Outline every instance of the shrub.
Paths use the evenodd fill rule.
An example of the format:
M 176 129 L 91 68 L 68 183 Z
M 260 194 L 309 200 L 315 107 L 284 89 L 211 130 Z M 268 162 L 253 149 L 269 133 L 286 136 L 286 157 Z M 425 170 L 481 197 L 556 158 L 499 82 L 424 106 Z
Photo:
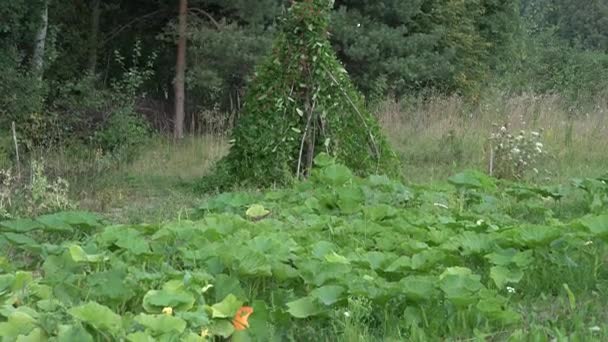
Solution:
M 103 128 L 96 133 L 94 139 L 97 146 L 105 153 L 109 153 L 121 160 L 130 161 L 136 155 L 140 148 L 147 140 L 150 136 L 151 130 L 149 123 L 140 115 L 131 111 L 127 107 L 120 111 L 113 113 L 107 121 Z
M 490 174 L 498 178 L 513 179 L 521 180 L 530 172 L 539 173 L 538 168 L 547 154 L 542 139 L 542 131 L 532 131 L 522 130 L 516 134 L 511 132 L 506 124 L 505 124 L 492 133 L 490 137 L 491 148 L 490 165 Z
M 44 161 L 32 161 L 29 178 L 24 177 L 20 178 L 12 169 L 0 169 L 0 218 L 4 219 L 15 217 L 30 217 L 48 213 L 56 212 L 73 208 L 75 205 L 69 198 L 69 183 L 65 180 L 61 178 L 51 179 L 46 175 Z

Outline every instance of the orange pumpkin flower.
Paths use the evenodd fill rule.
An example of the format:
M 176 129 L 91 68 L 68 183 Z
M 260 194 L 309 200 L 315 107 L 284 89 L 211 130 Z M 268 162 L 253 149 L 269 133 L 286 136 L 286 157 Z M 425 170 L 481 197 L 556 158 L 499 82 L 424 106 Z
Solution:
M 239 331 L 247 329 L 249 326 L 248 320 L 249 316 L 253 313 L 253 308 L 248 306 L 243 306 L 238 310 L 233 319 L 232 322 L 235 328 L 235 330 Z

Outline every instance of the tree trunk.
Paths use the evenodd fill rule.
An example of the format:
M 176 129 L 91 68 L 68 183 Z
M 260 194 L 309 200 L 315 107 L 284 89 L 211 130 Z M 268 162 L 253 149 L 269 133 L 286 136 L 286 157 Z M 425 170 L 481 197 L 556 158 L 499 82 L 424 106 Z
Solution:
M 175 93 L 175 109 L 174 132 L 174 138 L 178 140 L 183 138 L 184 130 L 185 108 L 185 80 L 186 58 L 186 40 L 187 18 L 187 0 L 180 0 L 179 21 L 179 35 L 177 56 L 176 69 L 176 74 L 174 87 Z
M 33 54 L 32 61 L 32 70 L 36 73 L 41 79 L 44 65 L 45 50 L 46 40 L 48 28 L 48 1 L 45 0 L 43 3 L 43 7 L 41 13 L 41 23 L 36 34 Z
M 92 0 L 91 23 L 89 41 L 89 49 L 88 70 L 91 75 L 94 75 L 96 71 L 97 60 L 98 56 L 98 42 L 100 19 L 101 12 L 100 7 L 100 0 Z

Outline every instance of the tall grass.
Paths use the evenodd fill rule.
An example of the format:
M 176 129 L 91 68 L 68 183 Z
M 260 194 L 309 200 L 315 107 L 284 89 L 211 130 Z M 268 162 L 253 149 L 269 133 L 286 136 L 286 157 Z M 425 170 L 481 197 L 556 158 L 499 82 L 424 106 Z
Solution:
M 525 94 L 514 96 L 496 92 L 485 97 L 480 102 L 472 104 L 457 96 L 432 96 L 428 98 L 407 98 L 399 102 L 387 101 L 380 104 L 375 110 L 379 119 L 394 147 L 404 162 L 404 177 L 409 181 L 421 182 L 442 179 L 457 169 L 466 168 L 488 169 L 490 147 L 487 140 L 496 125 L 508 125 L 515 132 L 521 129 L 543 131 L 544 139 L 551 156 L 544 166 L 544 176 L 548 181 L 559 182 L 572 177 L 604 173 L 608 160 L 606 149 L 608 142 L 608 101 L 602 98 L 586 105 L 574 105 L 560 95 L 543 95 Z
M 421 183 L 442 181 L 452 174 L 466 168 L 488 170 L 489 145 L 488 139 L 495 126 L 507 124 L 515 131 L 520 129 L 543 130 L 545 145 L 552 156 L 542 165 L 541 176 L 533 180 L 554 183 L 566 181 L 574 177 L 596 176 L 605 173 L 608 162 L 608 101 L 602 98 L 584 105 L 577 105 L 558 95 L 523 94 L 515 96 L 499 92 L 492 92 L 483 97 L 481 101 L 473 104 L 458 96 L 407 97 L 398 102 L 385 100 L 373 109 L 403 164 L 403 177 L 406 182 Z M 44 157 L 50 176 L 66 179 L 70 183 L 72 196 L 84 209 L 105 212 L 113 219 L 120 221 L 160 220 L 173 219 L 198 203 L 201 195 L 190 191 L 194 183 L 209 171 L 228 150 L 228 139 L 224 133 L 190 136 L 178 143 L 166 136 L 157 136 L 144 145 L 135 160 L 125 162 L 81 146 L 63 147 L 41 153 L 33 158 Z

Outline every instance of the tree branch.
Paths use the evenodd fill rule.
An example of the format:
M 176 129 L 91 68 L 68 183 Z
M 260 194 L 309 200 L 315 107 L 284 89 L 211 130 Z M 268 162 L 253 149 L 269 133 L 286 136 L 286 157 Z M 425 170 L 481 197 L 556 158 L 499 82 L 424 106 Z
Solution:
M 126 24 L 116 29 L 108 34 L 105 39 L 101 42 L 100 46 L 104 46 L 105 45 L 121 33 L 121 32 L 135 24 L 139 22 L 147 19 L 154 16 L 165 12 L 165 10 L 158 10 L 151 12 L 142 16 L 135 18 Z
M 214 19 L 212 15 L 205 11 L 201 9 L 197 8 L 190 8 L 189 11 L 194 13 L 201 14 L 207 18 L 219 31 L 222 27 L 217 20 Z

